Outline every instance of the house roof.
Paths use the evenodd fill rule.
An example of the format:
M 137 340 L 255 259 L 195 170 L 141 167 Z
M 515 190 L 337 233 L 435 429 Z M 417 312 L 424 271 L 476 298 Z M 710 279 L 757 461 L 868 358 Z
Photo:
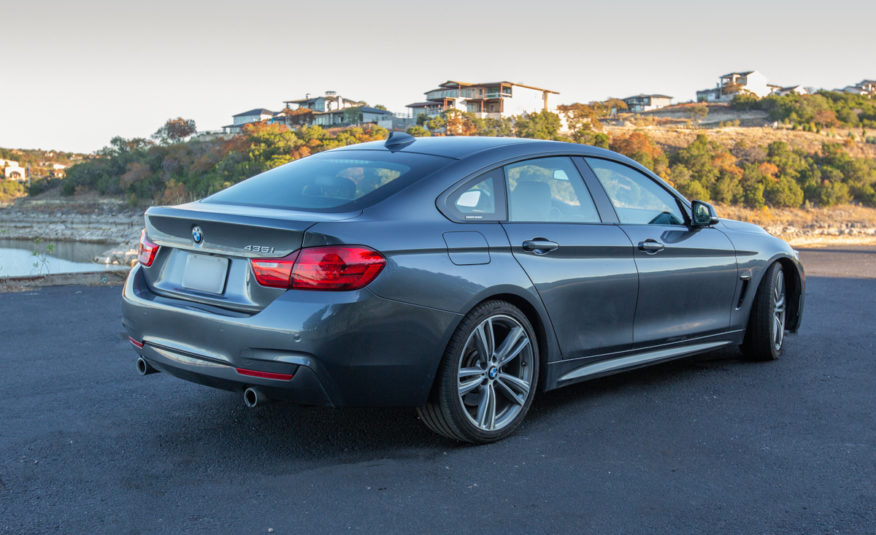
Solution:
M 559 92 L 551 90 L 528 85 L 509 81 L 485 82 L 471 83 L 452 80 L 448 80 L 441 84 L 439 84 L 439 88 L 444 88 L 456 85 L 460 87 L 484 86 L 508 85 L 521 87 L 555 94 L 559 94 Z
M 440 103 L 433 101 L 426 101 L 422 102 L 417 102 L 405 105 L 407 106 L 405 107 L 417 107 L 438 106 L 439 104 Z
M 623 99 L 621 100 L 626 100 L 636 98 L 646 97 L 655 98 L 665 98 L 670 99 L 674 98 L 671 96 L 660 94 L 637 94 L 639 95 L 634 95 Z
M 751 74 L 755 72 L 756 71 L 751 71 L 737 72 L 733 72 L 722 75 L 721 76 L 722 78 L 725 77 L 736 75 L 742 76 L 746 76 Z
M 231 117 L 243 116 L 248 115 L 260 115 L 264 114 L 273 115 L 273 112 L 264 108 L 258 108 L 236 114 Z

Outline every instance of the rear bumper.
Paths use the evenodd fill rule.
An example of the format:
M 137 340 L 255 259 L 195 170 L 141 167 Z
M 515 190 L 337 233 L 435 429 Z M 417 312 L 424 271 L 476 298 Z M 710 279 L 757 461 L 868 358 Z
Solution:
M 257 314 L 245 314 L 157 294 L 150 289 L 140 267 L 134 267 L 125 283 L 122 304 L 123 325 L 132 338 L 144 344 L 135 350 L 155 368 L 193 382 L 230 390 L 242 390 L 248 386 L 258 386 L 270 397 L 311 405 L 344 406 L 418 406 L 425 403 L 446 344 L 461 315 L 380 298 L 367 290 L 348 292 L 287 291 Z M 237 368 L 292 376 L 290 380 L 255 377 L 239 373 Z

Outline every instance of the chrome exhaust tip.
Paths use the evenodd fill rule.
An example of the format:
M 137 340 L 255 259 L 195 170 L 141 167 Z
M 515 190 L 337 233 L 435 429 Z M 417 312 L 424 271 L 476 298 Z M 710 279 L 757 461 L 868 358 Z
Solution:
M 146 360 L 139 356 L 136 363 L 138 373 L 143 376 L 159 372 L 149 364 Z
M 269 400 L 265 394 L 260 390 L 254 387 L 247 387 L 243 393 L 243 397 L 244 405 L 249 408 L 254 408 L 265 404 L 269 402 Z

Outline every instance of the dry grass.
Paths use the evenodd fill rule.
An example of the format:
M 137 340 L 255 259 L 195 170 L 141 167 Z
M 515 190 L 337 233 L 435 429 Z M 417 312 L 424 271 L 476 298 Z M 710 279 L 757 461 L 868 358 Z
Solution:
M 749 209 L 737 206 L 720 206 L 715 208 L 721 217 L 754 223 L 763 227 L 769 232 L 785 239 L 794 245 L 828 245 L 841 243 L 852 244 L 876 244 L 876 209 L 852 205 L 844 205 L 835 207 L 819 208 L 778 209 L 778 208 Z

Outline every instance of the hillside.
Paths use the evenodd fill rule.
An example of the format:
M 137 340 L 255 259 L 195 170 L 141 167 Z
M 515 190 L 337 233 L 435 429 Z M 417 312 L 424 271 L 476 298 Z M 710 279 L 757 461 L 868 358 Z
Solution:
M 862 142 L 860 129 L 849 129 L 837 128 L 832 132 L 813 133 L 785 128 L 729 126 L 730 127 L 692 128 L 675 125 L 643 125 L 627 124 L 623 126 L 606 125 L 606 131 L 612 136 L 638 131 L 644 132 L 650 137 L 666 152 L 673 152 L 687 146 L 700 134 L 705 134 L 711 139 L 729 150 L 742 146 L 755 147 L 764 147 L 775 141 L 781 141 L 796 149 L 811 153 L 819 151 L 824 143 L 841 143 L 850 156 L 858 158 L 869 158 L 876 159 L 876 144 Z M 867 129 L 867 136 L 876 136 L 876 129 Z M 850 132 L 855 135 L 854 141 L 849 138 Z

